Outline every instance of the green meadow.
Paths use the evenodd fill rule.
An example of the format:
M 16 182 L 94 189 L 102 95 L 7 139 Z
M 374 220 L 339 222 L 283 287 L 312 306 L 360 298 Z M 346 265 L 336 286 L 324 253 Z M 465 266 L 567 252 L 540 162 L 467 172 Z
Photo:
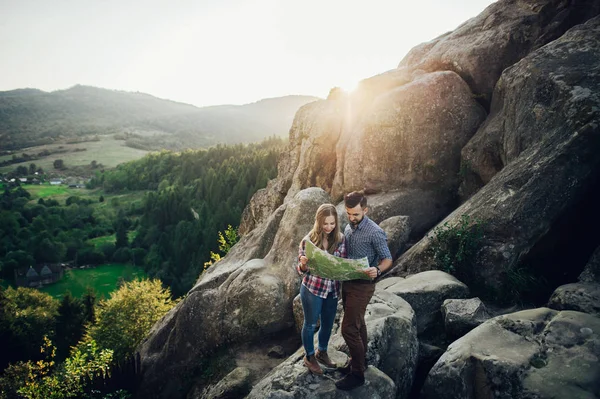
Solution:
M 127 264 L 106 264 L 101 266 L 85 269 L 73 269 L 65 271 L 63 279 L 56 283 L 44 287 L 40 290 L 47 293 L 56 298 L 60 299 L 67 291 L 71 292 L 74 297 L 81 297 L 86 291 L 88 286 L 93 288 L 96 292 L 98 298 L 108 298 L 110 293 L 117 289 L 119 281 L 127 281 L 144 278 L 146 275 L 142 268 Z

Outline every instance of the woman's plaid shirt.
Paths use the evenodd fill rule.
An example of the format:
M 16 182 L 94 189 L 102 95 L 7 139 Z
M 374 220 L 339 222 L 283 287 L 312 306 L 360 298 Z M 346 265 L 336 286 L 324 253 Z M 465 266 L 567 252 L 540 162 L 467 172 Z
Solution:
M 340 291 L 341 285 L 339 281 L 321 277 L 310 274 L 310 271 L 302 272 L 300 267 L 301 265 L 299 261 L 300 256 L 305 256 L 305 245 L 306 240 L 309 240 L 308 236 L 304 237 L 299 246 L 298 263 L 297 261 L 296 269 L 299 274 L 304 276 L 302 283 L 313 294 L 322 298 L 327 298 L 328 294 L 332 291 L 335 298 L 340 297 Z M 342 240 L 332 255 L 344 258 L 347 257 L 345 236 Z

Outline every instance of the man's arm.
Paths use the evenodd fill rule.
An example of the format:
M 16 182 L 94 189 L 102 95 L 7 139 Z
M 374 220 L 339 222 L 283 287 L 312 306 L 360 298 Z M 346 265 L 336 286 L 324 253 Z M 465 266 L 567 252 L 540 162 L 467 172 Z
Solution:
M 389 270 L 391 268 L 392 264 L 392 259 L 390 258 L 385 258 L 387 259 L 382 259 L 379 264 L 379 268 L 380 268 L 382 274 Z
M 382 230 L 377 230 L 373 238 L 373 244 L 380 260 L 378 266 L 382 274 L 389 270 L 392 265 L 392 256 L 390 252 L 389 248 L 387 244 L 387 238 L 386 233 Z

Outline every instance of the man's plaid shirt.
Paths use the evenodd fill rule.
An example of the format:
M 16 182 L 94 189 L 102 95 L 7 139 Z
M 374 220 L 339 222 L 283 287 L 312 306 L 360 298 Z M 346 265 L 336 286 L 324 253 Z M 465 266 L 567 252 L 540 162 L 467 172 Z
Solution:
M 306 256 L 305 251 L 306 240 L 309 240 L 308 236 L 304 237 L 299 246 L 298 263 L 297 261 L 296 269 L 300 275 L 304 275 L 302 283 L 311 293 L 322 298 L 326 298 L 330 292 L 333 292 L 334 299 L 340 297 L 340 287 L 341 285 L 339 281 L 320 277 L 310 274 L 310 271 L 302 272 L 300 267 L 301 265 L 299 261 L 300 256 Z M 344 236 L 342 240 L 332 255 L 340 257 L 346 258 L 346 243 Z
M 382 259 L 393 259 L 387 245 L 387 237 L 385 232 L 373 221 L 366 216 L 364 216 L 362 221 L 354 229 L 350 223 L 346 227 L 344 232 L 346 239 L 346 243 L 348 250 L 347 256 L 351 259 L 359 259 L 367 256 L 370 267 L 377 266 Z

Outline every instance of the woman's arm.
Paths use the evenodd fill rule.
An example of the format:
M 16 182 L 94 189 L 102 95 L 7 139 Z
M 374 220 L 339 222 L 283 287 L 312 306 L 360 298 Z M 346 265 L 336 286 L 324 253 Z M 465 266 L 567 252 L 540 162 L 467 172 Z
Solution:
M 347 252 L 345 236 L 342 233 L 341 241 L 339 245 L 338 246 L 337 251 L 339 254 L 338 256 L 343 258 L 347 258 Z
M 296 268 L 297 272 L 301 275 L 305 274 L 308 270 L 307 261 L 308 263 L 308 258 L 306 258 L 305 253 L 305 239 L 303 239 L 300 244 L 299 247 L 298 262 L 296 266 Z

